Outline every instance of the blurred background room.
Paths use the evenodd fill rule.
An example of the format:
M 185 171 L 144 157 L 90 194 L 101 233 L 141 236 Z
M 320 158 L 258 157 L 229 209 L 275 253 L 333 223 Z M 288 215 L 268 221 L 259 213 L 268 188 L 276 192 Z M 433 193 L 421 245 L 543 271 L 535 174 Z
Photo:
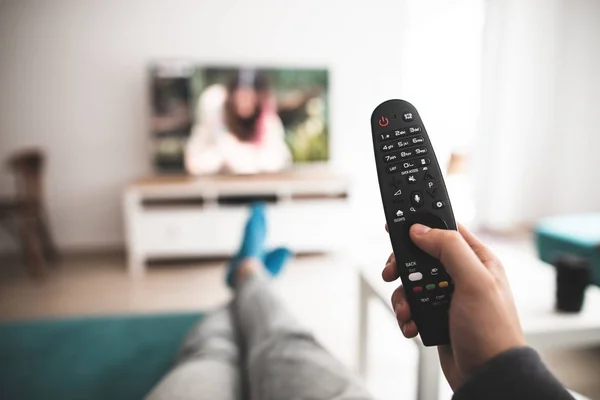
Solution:
M 424 387 L 423 365 L 429 353 L 416 342 L 404 340 L 389 312 L 389 296 L 396 286 L 378 281 L 390 250 L 376 174 L 369 121 L 374 108 L 386 99 L 401 98 L 414 104 L 426 125 L 445 176 L 456 219 L 482 237 L 498 255 L 507 268 L 527 338 L 566 386 L 592 399 L 600 399 L 600 185 L 600 2 L 593 0 L 302 0 L 198 1 L 0 0 L 0 367 L 0 399 L 141 398 L 167 369 L 184 334 L 202 314 L 232 297 L 223 279 L 228 258 L 236 252 L 250 203 L 265 202 L 269 221 L 269 245 L 288 245 L 296 255 L 276 285 L 285 303 L 333 354 L 362 377 L 377 399 L 450 397 L 446 384 Z M 555 311 L 556 272 L 557 268 L 586 269 L 589 283 L 581 311 L 568 313 Z M 133 362 L 145 365 L 141 371 L 133 371 Z M 90 336 L 98 345 L 85 349 Z

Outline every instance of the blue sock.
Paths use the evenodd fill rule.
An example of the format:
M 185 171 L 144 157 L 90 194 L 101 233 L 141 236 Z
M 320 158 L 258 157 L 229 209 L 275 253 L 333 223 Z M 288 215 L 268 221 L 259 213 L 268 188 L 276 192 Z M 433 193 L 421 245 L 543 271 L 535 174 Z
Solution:
M 252 204 L 250 216 L 246 224 L 241 246 L 238 252 L 230 262 L 227 270 L 226 279 L 227 283 L 230 287 L 234 286 L 235 273 L 241 260 L 247 258 L 255 258 L 263 260 L 264 256 L 264 245 L 266 237 L 266 219 L 264 213 L 264 205 L 261 203 Z
M 291 252 L 288 248 L 279 247 L 269 252 L 265 255 L 264 262 L 266 268 L 269 273 L 274 277 L 278 275 L 287 261 L 291 257 Z

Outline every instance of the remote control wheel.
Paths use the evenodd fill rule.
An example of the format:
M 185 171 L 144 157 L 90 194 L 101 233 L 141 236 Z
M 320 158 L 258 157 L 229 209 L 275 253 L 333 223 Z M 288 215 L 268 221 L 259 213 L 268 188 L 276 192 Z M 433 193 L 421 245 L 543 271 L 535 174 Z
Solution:
M 435 214 L 424 212 L 414 214 L 406 225 L 409 231 L 412 225 L 419 223 L 427 226 L 434 229 L 448 229 L 448 226 L 445 221 Z M 422 257 L 431 257 L 426 253 L 419 248 L 409 239 L 411 250 L 418 254 Z M 407 235 L 410 239 L 410 236 L 407 231 Z

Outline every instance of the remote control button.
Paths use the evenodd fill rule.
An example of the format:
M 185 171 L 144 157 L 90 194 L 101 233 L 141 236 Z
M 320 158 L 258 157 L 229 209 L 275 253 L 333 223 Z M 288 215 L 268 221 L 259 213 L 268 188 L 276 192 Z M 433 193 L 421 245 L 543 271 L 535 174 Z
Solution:
M 422 136 L 418 136 L 411 139 L 411 144 L 420 144 L 424 143 L 424 138 Z
M 433 202 L 433 208 L 436 209 L 441 209 L 445 207 L 445 203 L 442 201 L 435 201 L 437 202 Z
M 406 161 L 402 163 L 402 169 L 405 170 L 409 170 L 413 168 L 416 168 L 418 165 L 416 161 Z
M 394 196 L 399 196 L 403 193 L 402 192 L 401 190 L 397 190 L 394 194 Z
M 418 281 L 422 279 L 423 277 L 422 273 L 418 272 L 413 273 L 409 274 L 408 278 L 409 280 L 415 282 L 413 281 Z
M 407 122 L 412 121 L 414 118 L 412 113 L 408 112 L 403 114 L 403 120 Z
M 385 141 L 393 138 L 392 136 L 392 132 L 387 132 L 379 135 L 379 141 Z
M 389 119 L 382 116 L 379 120 L 379 126 L 384 127 L 386 127 L 389 123 Z
M 400 155 L 401 158 L 409 158 L 414 156 L 414 149 L 409 149 L 411 150 L 406 150 L 401 152 Z
M 413 292 L 417 293 L 422 292 L 423 288 L 422 286 L 416 286 L 414 287 L 413 288 Z
M 381 145 L 381 150 L 384 152 L 393 151 L 391 150 L 396 150 L 396 143 L 390 143 L 386 144 L 385 143 L 382 147 Z
M 411 174 L 407 176 L 407 182 L 410 184 L 415 184 L 417 183 L 417 179 L 416 174 Z
M 427 154 L 428 150 L 426 147 L 420 147 L 415 149 L 414 148 L 415 155 L 422 155 Z
M 449 285 L 448 281 L 440 281 L 442 282 L 438 282 L 440 283 L 438 284 L 440 288 L 444 288 L 449 286 Z
M 398 164 L 394 164 L 387 167 L 387 172 L 390 173 L 398 172 L 400 169 L 400 165 Z
M 411 194 L 411 202 L 414 206 L 419 207 L 422 205 L 423 205 L 423 196 L 421 192 L 417 191 L 413 191 Z
M 424 158 L 419 159 L 419 165 L 424 166 L 430 165 L 431 161 L 428 157 L 424 157 Z
M 398 149 L 399 148 L 401 148 L 406 147 L 412 144 L 410 140 L 404 140 L 397 142 Z
M 393 137 L 397 138 L 406 135 L 408 132 L 405 130 L 394 130 L 392 133 Z
M 428 284 L 427 286 L 426 284 L 426 289 L 429 290 L 433 290 L 437 287 L 436 286 L 435 284 Z
M 404 216 L 404 212 L 401 210 L 397 210 L 395 214 L 397 218 L 398 217 L 402 217 Z
M 436 197 L 437 187 L 433 187 L 429 189 L 427 189 L 427 191 L 428 195 L 432 197 L 433 198 L 435 198 Z
M 433 276 L 437 276 L 440 272 L 441 271 L 437 268 L 433 268 L 430 270 L 430 274 Z
M 413 126 L 408 129 L 410 134 L 416 133 L 420 133 L 422 129 L 421 128 L 420 126 Z
M 385 163 L 388 163 L 393 161 L 397 161 L 399 158 L 397 154 L 394 154 L 390 155 L 385 155 L 384 158 L 383 157 Z
M 432 213 L 426 212 L 419 212 L 410 216 L 406 224 L 404 224 L 405 229 L 407 229 L 406 235 L 410 237 L 409 232 L 410 228 L 413 224 L 418 223 L 425 225 L 431 228 L 447 229 L 448 227 L 444 220 L 437 215 Z M 420 256 L 426 259 L 433 259 L 429 255 L 422 250 L 411 241 L 409 241 L 409 246 L 410 252 L 416 256 Z
M 435 177 L 431 174 L 429 170 L 425 170 L 425 172 L 423 178 L 425 180 L 430 180 L 435 181 Z

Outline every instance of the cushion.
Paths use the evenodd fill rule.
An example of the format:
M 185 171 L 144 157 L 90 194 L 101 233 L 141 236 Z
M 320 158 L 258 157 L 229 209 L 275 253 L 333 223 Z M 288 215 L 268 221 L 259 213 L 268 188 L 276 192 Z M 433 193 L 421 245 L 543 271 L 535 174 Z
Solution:
M 202 315 L 197 313 L 133 316 L 92 317 L 51 320 L 0 323 L 0 398 L 5 399 L 134 399 L 141 399 L 170 368 L 179 347 L 188 331 L 197 323 Z

